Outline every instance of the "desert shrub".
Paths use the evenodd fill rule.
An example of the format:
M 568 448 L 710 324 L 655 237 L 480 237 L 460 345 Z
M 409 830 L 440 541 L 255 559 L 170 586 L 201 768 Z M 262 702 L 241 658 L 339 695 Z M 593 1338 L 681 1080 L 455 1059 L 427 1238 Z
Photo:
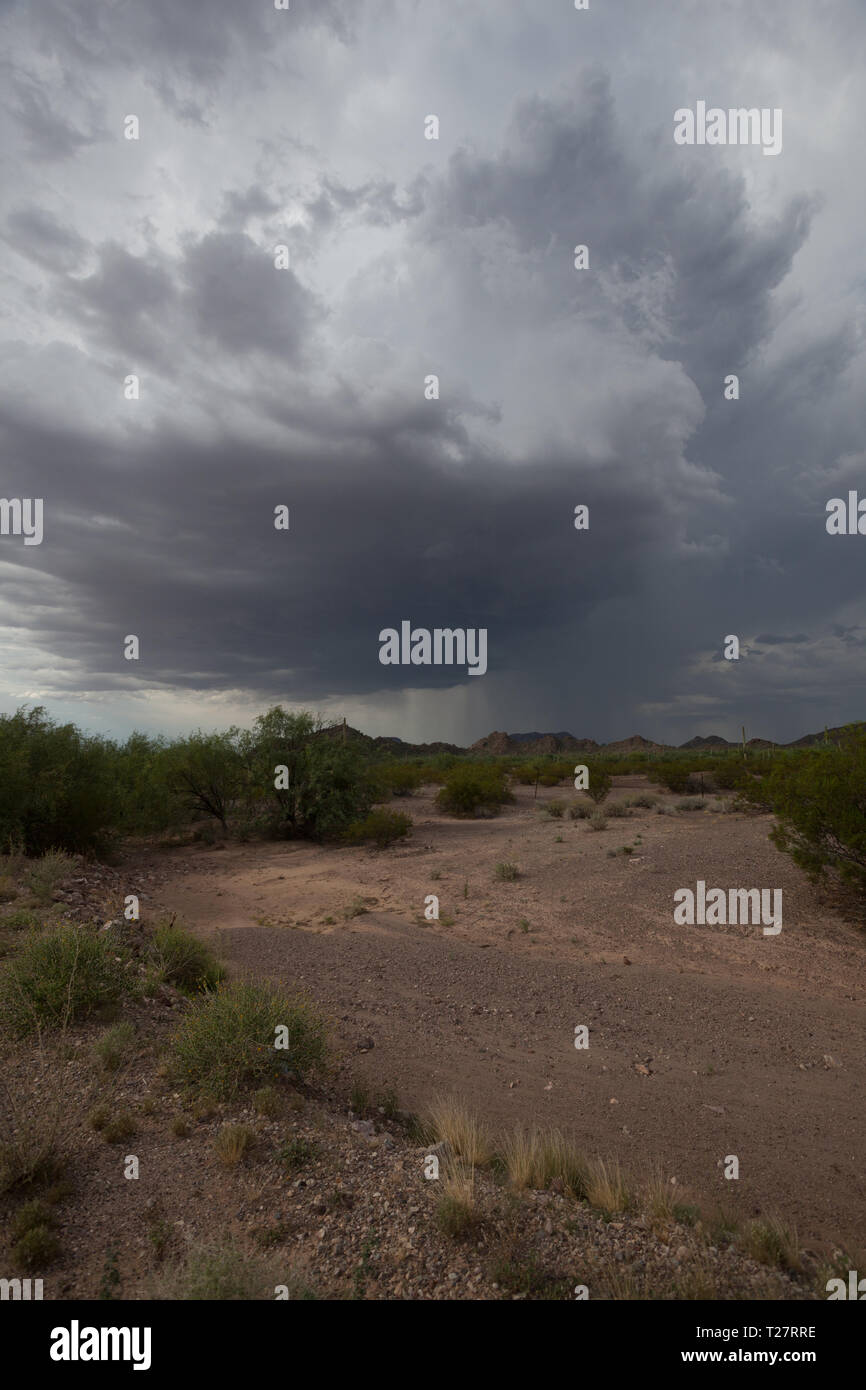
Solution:
M 611 818 L 626 818 L 629 814 L 629 809 L 625 801 L 608 802 L 605 808 L 605 814 Z
M 778 848 L 790 855 L 812 881 L 818 881 L 829 871 L 838 873 L 842 879 L 866 894 L 866 734 L 854 730 L 838 745 L 828 744 L 801 754 L 795 759 L 777 762 L 768 777 L 741 792 L 741 799 L 748 804 L 771 807 L 778 820 L 769 837 Z
M 161 979 L 188 994 L 203 990 L 213 991 L 225 977 L 225 969 L 209 946 L 190 932 L 175 925 L 173 920 L 159 924 L 155 930 L 151 951 L 152 959 Z
M 172 1056 L 177 1079 L 194 1090 L 217 1099 L 230 1099 L 245 1085 L 258 1087 L 286 1074 L 301 1079 L 323 1062 L 325 1053 L 325 1023 L 305 1000 L 288 998 L 271 986 L 249 983 L 236 983 L 218 988 L 217 992 L 201 996 L 183 1019 L 173 1041 Z M 285 1027 L 288 1032 L 288 1048 L 276 1048 L 277 1030 Z
M 569 805 L 568 814 L 570 819 L 575 820 L 587 819 L 591 813 L 591 809 L 585 802 L 573 802 Z
M 594 811 L 589 818 L 590 828 L 594 831 L 602 831 L 607 828 L 608 821 L 606 815 L 600 811 Z
M 707 802 L 699 797 L 695 797 L 679 801 L 676 805 L 676 810 L 682 812 L 696 812 L 703 811 L 706 806 Z
M 713 770 L 713 778 L 717 788 L 727 790 L 739 790 L 748 784 L 751 779 L 747 766 L 743 760 L 729 760 L 715 766 Z
M 353 844 L 369 840 L 374 841 L 379 849 L 384 849 L 410 834 L 414 823 L 409 815 L 381 808 L 373 810 L 364 820 L 355 822 L 346 830 L 346 839 Z
M 644 793 L 627 799 L 625 804 L 631 807 L 652 810 L 657 804 L 658 798 L 649 794 Z
M 596 804 L 600 804 L 606 798 L 612 787 L 612 777 L 607 768 L 600 764 L 594 764 L 589 769 L 589 784 L 585 792 Z
M 550 817 L 558 819 L 563 818 L 565 810 L 565 803 L 558 800 L 554 800 L 547 803 L 545 810 L 546 814 Z
M 80 927 L 65 926 L 46 933 L 29 935 L 14 959 L 7 966 L 0 981 L 0 1020 L 13 1035 L 20 1036 L 44 1028 L 59 1028 L 70 1022 L 83 1020 L 118 1000 L 127 988 L 129 981 L 121 963 L 116 960 L 117 944 Z
M 437 795 L 437 805 L 443 810 L 456 816 L 473 816 L 480 810 L 491 812 L 514 799 L 508 788 L 504 772 L 499 768 L 491 765 L 465 764 L 455 768 L 448 774 L 445 784 Z
M 242 786 L 243 766 L 233 732 L 206 734 L 199 731 L 171 744 L 166 754 L 166 779 L 169 789 L 188 810 L 213 817 L 226 829 L 229 805 L 239 794 Z
M 94 1046 L 94 1052 L 107 1071 L 116 1071 L 120 1066 L 124 1058 L 135 1039 L 135 1029 L 131 1023 L 123 1021 L 108 1029 Z
M 422 781 L 421 772 L 417 765 L 406 763 L 387 764 L 375 771 L 394 796 L 400 797 L 409 795 L 420 786 Z
M 239 1301 L 274 1300 L 276 1286 L 286 1285 L 290 1299 L 311 1300 L 317 1297 L 315 1291 L 296 1275 L 286 1272 L 282 1265 L 248 1255 L 228 1242 L 193 1245 L 182 1263 L 167 1268 L 160 1277 L 153 1297 L 175 1301 Z
M 255 1133 L 249 1126 L 241 1124 L 229 1124 L 223 1126 L 219 1131 L 214 1142 L 214 1150 L 221 1163 L 227 1167 L 235 1166 L 240 1162 L 253 1146 L 255 1141 Z
M 674 762 L 659 762 L 648 770 L 647 774 L 652 782 L 665 787 L 670 791 L 677 794 L 684 794 L 689 788 L 690 771 L 686 764 Z
M 518 866 L 511 862 L 501 862 L 496 865 L 495 872 L 496 878 L 502 881 L 515 881 L 519 878 L 520 874 Z
M 44 853 L 30 868 L 26 876 L 26 884 L 32 894 L 42 904 L 48 903 L 58 885 L 71 874 L 75 865 L 74 857 L 62 850 L 52 849 Z

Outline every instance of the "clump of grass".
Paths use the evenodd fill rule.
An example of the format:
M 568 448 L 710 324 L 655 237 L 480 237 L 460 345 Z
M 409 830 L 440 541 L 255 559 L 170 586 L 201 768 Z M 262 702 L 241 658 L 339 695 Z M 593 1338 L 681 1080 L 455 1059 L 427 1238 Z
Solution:
M 510 862 L 501 862 L 496 865 L 495 872 L 496 878 L 502 881 L 516 881 L 520 876 L 520 872 L 517 865 Z
M 345 920 L 350 920 L 360 915 L 366 914 L 369 910 L 360 897 L 356 897 L 348 907 L 343 912 L 343 916 Z
M 516 1125 L 501 1141 L 501 1158 L 511 1186 L 518 1190 L 529 1188 L 540 1190 L 547 1189 L 555 1180 L 567 1194 L 579 1199 L 585 1195 L 589 1165 L 569 1137 L 559 1130 L 543 1130 Z
M 481 1218 L 476 1205 L 474 1166 L 458 1160 L 451 1164 L 442 1184 L 442 1193 L 436 1208 L 435 1218 L 440 1231 L 453 1238 L 465 1238 L 478 1228 Z
M 621 801 L 608 802 L 605 808 L 605 814 L 610 818 L 623 818 L 628 817 L 629 813 L 627 802 L 620 800 Z
M 107 1071 L 114 1071 L 118 1070 L 135 1038 L 135 1029 L 131 1023 L 125 1021 L 115 1025 L 106 1031 L 94 1046 L 94 1053 Z
M 698 797 L 694 798 L 683 799 L 676 804 L 676 810 L 680 812 L 696 812 L 704 810 L 706 806 L 706 801 Z
M 101 1103 L 92 1110 L 88 1116 L 88 1122 L 91 1128 L 98 1132 L 102 1131 L 108 1123 L 111 1118 L 111 1107 L 104 1103 Z
M 591 812 L 590 808 L 585 802 L 575 801 L 570 804 L 568 810 L 569 818 L 573 820 L 580 820 L 589 818 Z
M 212 991 L 225 979 L 226 971 L 209 946 L 190 932 L 175 925 L 173 920 L 158 925 L 153 937 L 152 955 L 156 971 L 163 982 L 171 984 L 188 995 L 203 991 Z
M 280 1096 L 278 1090 L 273 1086 L 266 1086 L 256 1090 L 252 1096 L 253 1106 L 257 1113 L 269 1118 L 274 1118 L 280 1113 Z
M 605 813 L 597 810 L 590 815 L 589 820 L 590 828 L 594 831 L 602 831 L 607 828 L 608 821 Z
M 363 1115 L 371 1105 L 371 1095 L 369 1089 L 363 1082 L 355 1081 L 352 1085 L 350 1093 L 350 1108 L 355 1114 Z
M 662 1170 L 658 1167 L 653 1170 L 643 1186 L 641 1193 L 642 1206 L 654 1233 L 661 1238 L 669 1234 L 673 1226 L 678 1225 L 694 1227 L 700 1218 L 699 1209 L 683 1200 L 683 1192 L 666 1180 Z
M 296 1136 L 284 1143 L 278 1151 L 277 1158 L 286 1170 L 291 1173 L 307 1166 L 318 1157 L 319 1149 L 316 1144 L 300 1136 Z
M 36 1198 L 24 1203 L 15 1213 L 11 1225 L 11 1252 L 14 1264 L 30 1274 L 43 1268 L 59 1254 L 59 1244 L 53 1233 L 54 1215 L 47 1202 Z
M 70 876 L 75 866 L 75 858 L 62 850 L 52 849 L 43 854 L 30 868 L 26 876 L 26 886 L 39 903 L 46 904 L 50 901 L 53 893 L 61 882 Z
M 635 808 L 652 809 L 657 805 L 658 798 L 649 794 L 644 793 L 626 799 L 625 804 Z
M 627 1211 L 631 1204 L 631 1197 L 624 1177 L 621 1171 L 618 1161 L 610 1162 L 597 1158 L 588 1165 L 585 1187 L 585 1197 L 592 1207 L 609 1217 Z
M 189 1124 L 186 1118 L 181 1114 L 177 1114 L 172 1119 L 170 1127 L 175 1137 L 184 1138 L 188 1136 L 190 1132 Z
M 65 926 L 46 933 L 29 935 L 0 981 L 0 1019 L 13 1036 L 20 1037 L 46 1029 L 60 1029 L 68 1023 L 83 1020 L 115 1003 L 128 988 L 128 979 L 116 957 L 116 946 L 109 944 L 104 937 L 79 927 Z
M 131 1137 L 137 1132 L 137 1128 L 134 1117 L 127 1111 L 121 1111 L 102 1126 L 102 1136 L 108 1144 L 120 1143 Z
M 801 1269 L 799 1242 L 796 1231 L 784 1225 L 782 1221 L 775 1217 L 768 1217 L 751 1222 L 744 1233 L 743 1243 L 748 1253 L 760 1263 L 785 1270 L 794 1271 Z
M 228 1242 L 217 1244 L 198 1244 L 190 1249 L 183 1263 L 167 1268 L 159 1281 L 154 1297 L 176 1301 L 240 1301 L 273 1300 L 277 1286 L 287 1285 L 290 1298 L 305 1299 L 316 1297 L 315 1293 L 296 1276 L 286 1273 L 281 1266 L 247 1254 Z
M 223 1164 L 228 1167 L 237 1165 L 251 1149 L 255 1141 L 255 1134 L 251 1128 L 242 1124 L 230 1124 L 222 1127 L 217 1134 L 214 1144 L 216 1155 Z
M 266 1084 L 285 1075 L 302 1079 L 313 1069 L 322 1065 L 325 1055 L 325 1030 L 323 1021 L 306 1000 L 288 998 L 268 984 L 235 983 L 199 997 L 183 1019 L 173 1041 L 172 1054 L 175 1075 L 190 1089 L 220 1100 L 232 1099 L 244 1085 Z
M 40 917 L 31 909 L 21 908 L 13 911 L 0 918 L 0 925 L 5 929 L 16 930 L 26 930 L 35 931 L 40 925 Z
M 483 1122 L 455 1096 L 436 1097 L 429 1108 L 428 1117 L 430 1130 L 438 1141 L 447 1141 L 455 1157 L 463 1159 L 475 1167 L 483 1166 L 489 1162 L 494 1151 L 489 1132 Z
M 564 802 L 560 800 L 551 800 L 544 808 L 547 815 L 552 818 L 562 819 L 565 813 L 566 807 Z
M 14 1264 L 29 1273 L 34 1273 L 43 1269 L 56 1258 L 60 1250 L 59 1242 L 54 1234 L 46 1224 L 33 1225 L 12 1245 L 11 1253 Z

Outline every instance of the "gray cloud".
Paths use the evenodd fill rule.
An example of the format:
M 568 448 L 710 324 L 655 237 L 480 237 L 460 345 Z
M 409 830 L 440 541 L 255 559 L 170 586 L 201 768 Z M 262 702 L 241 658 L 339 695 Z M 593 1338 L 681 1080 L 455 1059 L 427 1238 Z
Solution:
M 26 92 L 44 83 L 6 158 L 10 201 L 0 221 L 11 257 L 4 296 L 12 312 L 0 351 L 10 388 L 0 418 L 5 494 L 45 498 L 43 546 L 0 537 L 3 706 L 34 697 L 107 727 L 183 722 L 280 699 L 325 706 L 402 736 L 476 738 L 490 727 L 566 728 L 599 738 L 749 731 L 782 739 L 862 715 L 863 612 L 859 539 L 827 536 L 824 503 L 850 486 L 865 491 L 861 218 L 847 164 L 864 99 L 815 112 L 830 73 L 844 84 L 866 27 L 852 10 L 853 40 L 795 3 L 783 41 L 762 24 L 758 49 L 719 43 L 715 17 L 688 3 L 652 20 L 631 3 L 582 33 L 577 62 L 571 26 L 582 19 L 473 0 L 455 27 L 424 6 L 294 4 L 288 13 L 229 5 L 48 5 L 24 25 L 23 11 L 0 12 Z M 673 110 L 701 95 L 745 101 L 785 106 L 785 149 L 777 161 L 750 150 L 678 149 L 670 137 Z M 487 626 L 491 668 L 484 680 L 378 664 L 378 631 L 408 618 L 420 626 Z M 128 109 L 143 112 L 142 142 L 126 146 L 117 124 Z M 677 36 L 685 20 L 701 60 L 686 68 Z M 726 634 L 741 636 L 741 662 L 720 659 Z M 122 638 L 140 635 L 142 662 L 122 660 Z M 123 401 L 122 378 L 141 374 L 141 401 Z M 442 117 L 441 143 L 422 138 L 429 111 Z M 274 270 L 274 244 L 290 246 L 292 270 Z M 291 507 L 291 531 L 274 531 L 273 507 Z M 590 246 L 590 271 L 572 269 L 576 243 Z M 742 398 L 726 402 L 721 382 L 738 372 Z M 573 529 L 575 504 L 590 506 L 590 530 Z M 441 399 L 424 399 L 429 374 L 440 376 Z

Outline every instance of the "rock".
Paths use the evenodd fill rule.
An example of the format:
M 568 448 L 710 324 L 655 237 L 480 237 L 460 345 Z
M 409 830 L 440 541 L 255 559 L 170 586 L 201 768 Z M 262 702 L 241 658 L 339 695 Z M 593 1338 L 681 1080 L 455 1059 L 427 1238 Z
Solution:
M 357 1120 L 352 1123 L 352 1129 L 368 1138 L 374 1137 L 376 1132 L 373 1121 L 369 1120 Z
M 370 1037 L 365 1037 L 358 1040 L 355 1046 L 355 1050 L 360 1053 L 363 1053 L 372 1050 L 374 1047 L 374 1040 Z

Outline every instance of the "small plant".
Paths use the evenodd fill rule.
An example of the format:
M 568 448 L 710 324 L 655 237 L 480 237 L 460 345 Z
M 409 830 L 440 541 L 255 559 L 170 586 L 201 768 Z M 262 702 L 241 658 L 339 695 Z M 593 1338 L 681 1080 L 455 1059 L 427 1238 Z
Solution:
M 277 1158 L 286 1170 L 291 1173 L 307 1166 L 318 1157 L 319 1149 L 316 1144 L 302 1137 L 297 1136 L 283 1144 L 277 1154 Z
M 255 1139 L 255 1134 L 248 1126 L 241 1124 L 230 1124 L 222 1127 L 215 1138 L 214 1147 L 217 1157 L 227 1167 L 235 1166 L 242 1160 L 253 1146 Z
M 107 1030 L 94 1046 L 94 1053 L 107 1071 L 117 1071 L 135 1038 L 135 1029 L 131 1023 L 124 1021 Z
M 791 1271 L 799 1270 L 801 1264 L 797 1234 L 774 1216 L 754 1221 L 747 1227 L 744 1237 L 744 1244 L 748 1253 L 760 1263 Z
M 410 816 L 383 808 L 377 808 L 369 813 L 365 819 L 353 823 L 346 832 L 346 839 L 351 843 L 359 843 L 371 839 L 381 851 L 399 840 L 407 837 L 413 829 L 413 822 Z
M 103 1103 L 93 1109 L 88 1116 L 88 1121 L 92 1129 L 100 1133 L 109 1122 L 111 1118 L 111 1109 L 107 1104 Z
M 568 812 L 569 818 L 573 820 L 578 820 L 587 819 L 590 814 L 590 809 L 585 802 L 573 802 L 569 805 Z
M 11 1250 L 12 1259 L 16 1266 L 30 1273 L 34 1273 L 43 1269 L 57 1257 L 60 1249 L 59 1242 L 47 1224 L 37 1224 L 29 1227 L 14 1243 Z
M 469 1111 L 462 1101 L 454 1097 L 437 1097 L 429 1108 L 428 1116 L 429 1128 L 438 1140 L 446 1141 L 455 1156 L 464 1159 L 474 1167 L 482 1166 L 489 1162 L 493 1152 L 493 1148 L 488 1131 L 476 1115 Z
M 695 812 L 704 810 L 707 804 L 705 800 L 693 797 L 679 801 L 676 805 L 676 810 L 682 812 Z
M 108 1301 L 113 1300 L 121 1286 L 121 1279 L 118 1267 L 118 1251 L 116 1246 L 112 1246 L 108 1249 L 101 1279 L 99 1298 Z
M 594 811 L 589 818 L 589 822 L 591 830 L 596 832 L 606 830 L 608 823 L 607 817 L 602 811 Z
M 616 801 L 614 802 L 609 802 L 605 808 L 605 814 L 610 818 L 625 818 L 629 816 L 629 810 L 625 801 Z
M 558 835 L 555 839 L 554 843 L 562 843 L 564 842 L 563 837 L 562 835 Z
M 175 925 L 173 919 L 156 927 L 154 935 L 152 953 L 155 967 L 162 981 L 172 985 L 189 995 L 205 990 L 214 990 L 225 977 L 225 970 L 209 946 L 189 931 Z
M 598 805 L 606 798 L 612 787 L 612 776 L 606 769 L 600 766 L 595 766 L 590 769 L 589 776 L 589 784 L 585 790 L 588 796 Z
M 621 1172 L 618 1162 L 607 1163 L 599 1158 L 589 1165 L 585 1183 L 585 1195 L 589 1204 L 608 1217 L 613 1216 L 628 1210 L 631 1204 L 631 1198 L 624 1178 Z
M 136 1132 L 137 1128 L 134 1118 L 129 1112 L 123 1111 L 107 1122 L 102 1128 L 102 1135 L 106 1142 L 111 1144 L 120 1143 L 133 1136 Z
M 61 850 L 53 849 L 43 854 L 31 867 L 26 877 L 27 886 L 34 897 L 42 904 L 47 904 L 60 883 L 70 876 L 75 866 L 75 857 Z
M 324 1022 L 304 999 L 289 999 L 270 985 L 237 982 L 220 988 L 214 993 L 201 995 L 185 1015 L 174 1038 L 172 1050 L 173 1068 L 178 1080 L 200 1094 L 223 1100 L 232 1099 L 243 1086 L 265 1083 L 288 1074 L 302 1080 L 309 1071 L 323 1064 L 325 1053 Z M 288 1042 L 286 1048 L 276 1045 L 282 1041 Z
M 501 862 L 496 865 L 495 872 L 496 878 L 502 881 L 516 881 L 520 876 L 520 871 L 516 864 L 509 862 Z
M 445 1234 L 453 1238 L 464 1238 L 476 1230 L 481 1220 L 476 1206 L 475 1195 L 474 1167 L 470 1164 L 459 1161 L 451 1164 L 442 1184 L 442 1193 L 436 1209 L 435 1218 L 439 1229 Z
M 170 1127 L 172 1132 L 175 1137 L 182 1138 L 188 1137 L 190 1130 L 189 1123 L 183 1114 L 177 1114 L 172 1119 Z
M 528 934 L 530 930 L 530 924 L 528 919 L 520 919 L 519 924 L 522 934 Z
M 545 811 L 550 818 L 562 819 L 565 813 L 566 807 L 564 802 L 560 800 L 552 800 L 546 804 Z
M 316 1297 L 315 1291 L 293 1274 L 286 1274 L 280 1266 L 246 1254 L 227 1242 L 210 1244 L 199 1244 L 192 1247 L 183 1262 L 166 1269 L 155 1292 L 157 1298 L 185 1301 L 236 1301 L 273 1300 L 275 1287 L 279 1284 L 287 1285 L 290 1299 L 310 1299 Z
M 366 1085 L 358 1081 L 354 1081 L 350 1093 L 350 1107 L 354 1113 L 362 1115 L 368 1110 L 371 1104 L 371 1096 L 369 1090 Z
M 79 927 L 65 926 L 41 935 L 35 933 L 29 936 L 0 981 L 0 1015 L 12 1035 L 20 1037 L 46 1028 L 58 1029 L 70 1022 L 83 1020 L 115 1003 L 129 986 L 121 962 L 116 960 L 116 948 L 103 937 Z
M 280 1113 L 280 1096 L 278 1090 L 272 1086 L 266 1086 L 255 1091 L 252 1098 L 254 1109 L 267 1118 L 274 1118 Z

